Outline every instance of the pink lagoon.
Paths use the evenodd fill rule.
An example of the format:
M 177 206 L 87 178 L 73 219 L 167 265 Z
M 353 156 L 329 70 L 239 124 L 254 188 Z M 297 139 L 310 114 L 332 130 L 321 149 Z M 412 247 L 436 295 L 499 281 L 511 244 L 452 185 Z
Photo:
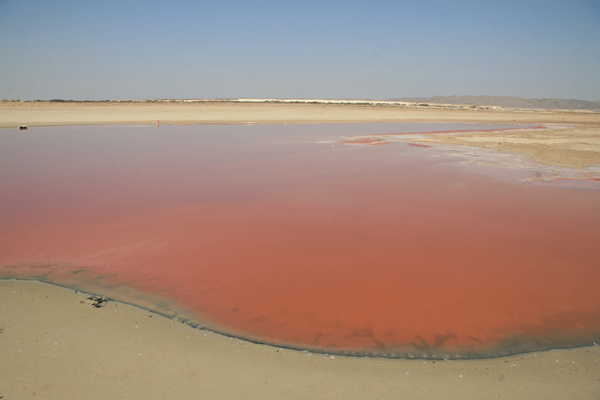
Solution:
M 153 126 L 98 126 L 35 128 L 24 132 L 3 130 L 0 140 L 0 279 L 35 279 L 103 295 L 147 308 L 198 327 L 277 346 L 336 354 L 418 358 L 483 358 L 556 348 L 585 346 L 600 341 L 600 245 L 600 191 L 594 185 L 582 189 L 520 182 L 534 173 L 463 164 L 459 158 L 449 158 L 434 149 L 398 143 L 382 146 L 364 146 L 350 137 L 368 134 L 489 130 L 515 127 L 502 125 L 419 123 L 389 123 L 385 124 Z

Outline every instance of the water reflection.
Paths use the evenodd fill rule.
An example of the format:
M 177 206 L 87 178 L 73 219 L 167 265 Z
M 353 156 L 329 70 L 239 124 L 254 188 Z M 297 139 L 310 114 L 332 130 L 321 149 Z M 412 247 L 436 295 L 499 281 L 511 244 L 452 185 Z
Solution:
M 282 126 L 94 127 L 28 129 L 26 133 L 2 130 L 0 152 L 0 277 L 32 277 L 94 291 L 170 314 L 176 314 L 216 330 L 268 343 L 340 353 L 414 357 L 482 357 L 549 348 L 588 345 L 600 339 L 600 299 L 595 290 L 600 281 L 597 269 L 600 205 L 598 192 L 527 186 L 513 181 L 519 171 L 492 175 L 493 169 L 460 166 L 458 160 L 438 157 L 429 149 L 394 143 L 386 146 L 353 146 L 330 144 L 347 135 L 473 129 L 473 124 L 423 124 L 286 125 Z

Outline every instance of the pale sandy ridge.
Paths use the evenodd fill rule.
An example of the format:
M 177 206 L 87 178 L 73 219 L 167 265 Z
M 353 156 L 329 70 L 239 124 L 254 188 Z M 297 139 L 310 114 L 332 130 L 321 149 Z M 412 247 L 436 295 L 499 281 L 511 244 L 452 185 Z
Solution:
M 251 343 L 190 327 L 130 305 L 110 301 L 104 308 L 93 308 L 86 294 L 34 281 L 0 281 L 0 395 L 7 399 L 38 398 L 85 399 L 277 399 L 286 398 L 329 399 L 333 398 L 366 399 L 596 399 L 600 396 L 600 346 L 568 350 L 557 350 L 489 360 L 448 361 L 398 360 L 333 356 L 284 349 Z
M 190 124 L 223 123 L 334 123 L 367 122 L 439 121 L 458 122 L 579 123 L 600 123 L 600 113 L 564 111 L 565 112 L 473 109 L 453 109 L 373 104 L 311 104 L 289 103 L 220 102 L 181 103 L 93 102 L 70 103 L 56 102 L 0 102 L 0 128 L 13 128 L 20 125 L 41 126 L 103 124 L 127 124 L 131 123 L 154 124 L 158 119 L 161 123 Z

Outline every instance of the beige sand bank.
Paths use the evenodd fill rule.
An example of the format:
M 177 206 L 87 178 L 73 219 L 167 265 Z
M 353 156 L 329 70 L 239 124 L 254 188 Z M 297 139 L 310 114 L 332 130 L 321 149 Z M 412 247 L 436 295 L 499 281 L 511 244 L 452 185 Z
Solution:
M 518 153 L 525 154 L 537 162 L 545 164 L 575 168 L 583 168 L 589 165 L 600 164 L 600 124 L 594 123 L 585 124 L 558 126 L 548 124 L 546 130 L 528 130 L 497 132 L 483 132 L 467 134 L 454 134 L 430 135 L 424 138 L 414 139 L 403 139 L 399 137 L 394 141 L 401 141 L 431 145 L 439 144 L 476 147 L 490 149 L 506 153 Z
M 110 301 L 103 308 L 93 308 L 86 294 L 38 282 L 0 281 L 0 394 L 4 399 L 43 398 L 66 399 L 293 399 L 400 399 L 600 399 L 600 346 L 543 352 L 496 359 L 461 361 L 398 360 L 342 357 L 287 350 L 247 342 L 196 329 L 129 305 Z
M 20 125 L 32 127 L 47 126 L 102 124 L 154 124 L 158 121 L 163 124 L 232 124 L 257 123 L 261 124 L 300 123 L 412 122 L 423 121 L 555 124 L 571 125 L 570 129 L 553 129 L 540 132 L 515 131 L 500 135 L 487 133 L 466 135 L 432 136 L 421 142 L 463 145 L 527 154 L 537 161 L 542 163 L 580 168 L 585 165 L 600 163 L 600 113 L 509 110 L 453 109 L 391 105 L 254 103 L 225 102 L 173 103 L 67 103 L 35 102 L 0 102 L 0 128 L 15 128 Z

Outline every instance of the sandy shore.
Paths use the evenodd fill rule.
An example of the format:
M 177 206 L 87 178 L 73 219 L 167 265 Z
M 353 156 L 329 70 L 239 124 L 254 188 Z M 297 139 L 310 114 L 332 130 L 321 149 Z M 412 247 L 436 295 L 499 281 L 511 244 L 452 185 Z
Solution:
M 246 342 L 190 327 L 130 305 L 109 301 L 105 307 L 95 309 L 85 294 L 38 282 L 0 281 L 0 398 L 9 399 L 32 397 L 69 399 L 92 398 L 178 398 L 231 398 L 482 399 L 596 399 L 600 398 L 600 346 L 543 352 L 488 360 L 451 361 L 395 360 L 330 356 L 281 349 Z M 557 125 L 562 129 L 431 136 L 405 140 L 420 144 L 467 145 L 474 148 L 527 155 L 537 162 L 580 169 L 600 162 L 600 113 L 476 110 L 447 110 L 382 106 L 344 105 L 206 103 L 197 104 L 109 103 L 24 103 L 1 102 L 0 107 L 0 128 L 100 124 L 159 124 L 326 123 L 424 121 L 518 123 Z
M 261 399 L 280 398 L 411 399 L 597 399 L 600 395 L 600 346 L 566 350 L 557 350 L 488 360 L 448 361 L 397 360 L 332 356 L 283 349 L 255 344 L 190 327 L 130 305 L 111 301 L 103 308 L 93 308 L 88 294 L 33 281 L 0 281 L 0 383 L 0 395 L 7 399 L 38 398 L 77 399 L 135 398 L 144 399 L 232 398 Z
M 162 124 L 237 124 L 256 123 L 260 124 L 402 122 L 434 121 L 445 122 L 544 124 L 549 128 L 553 128 L 552 124 L 569 129 L 549 129 L 542 131 L 514 131 L 503 134 L 483 133 L 464 135 L 438 135 L 412 141 L 416 143 L 466 145 L 477 148 L 494 149 L 501 152 L 524 153 L 540 163 L 578 168 L 600 163 L 600 113 L 511 110 L 452 109 L 380 105 L 332 104 L 239 103 L 231 102 L 175 103 L 61 103 L 39 102 L 0 102 L 0 128 L 76 125 L 103 124 L 156 124 L 158 120 Z

